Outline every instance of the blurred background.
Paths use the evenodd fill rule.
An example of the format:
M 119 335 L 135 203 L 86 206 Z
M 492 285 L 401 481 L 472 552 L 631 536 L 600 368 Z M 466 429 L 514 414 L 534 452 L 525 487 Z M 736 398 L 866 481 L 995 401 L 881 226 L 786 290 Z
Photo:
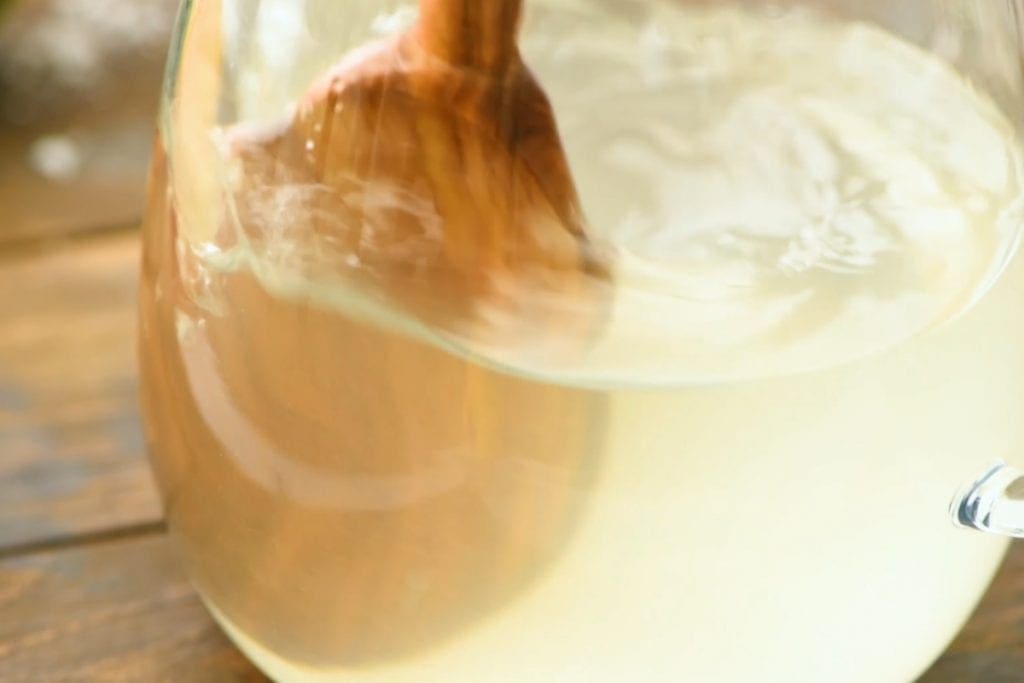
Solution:
M 57 235 L 70 230 L 93 230 L 132 223 L 140 217 L 145 174 L 164 61 L 178 0 L 0 0 L 0 216 L 0 242 L 20 241 L 43 235 Z

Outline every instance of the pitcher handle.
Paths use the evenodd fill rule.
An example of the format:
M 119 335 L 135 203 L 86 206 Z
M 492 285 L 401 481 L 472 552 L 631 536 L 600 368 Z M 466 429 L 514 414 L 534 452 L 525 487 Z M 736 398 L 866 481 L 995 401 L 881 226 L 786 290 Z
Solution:
M 1018 538 L 1024 538 L 1024 471 L 1011 467 L 1001 460 L 993 463 L 978 477 L 961 488 L 950 504 L 950 513 L 956 526 Z

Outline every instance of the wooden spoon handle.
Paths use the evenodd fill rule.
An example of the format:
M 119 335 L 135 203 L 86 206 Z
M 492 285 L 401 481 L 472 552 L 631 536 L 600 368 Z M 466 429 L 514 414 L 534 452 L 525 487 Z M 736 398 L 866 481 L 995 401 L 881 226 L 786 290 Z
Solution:
M 500 74 L 517 59 L 518 53 L 516 42 L 523 0 L 420 0 L 420 16 L 416 31 L 418 42 L 428 52 L 454 65 Z

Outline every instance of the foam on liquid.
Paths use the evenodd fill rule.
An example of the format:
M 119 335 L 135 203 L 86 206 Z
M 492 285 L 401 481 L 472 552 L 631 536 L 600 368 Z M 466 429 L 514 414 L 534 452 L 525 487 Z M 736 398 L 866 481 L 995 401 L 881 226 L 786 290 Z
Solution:
M 417 329 L 415 322 L 378 309 L 329 275 L 311 277 L 305 266 L 322 245 L 292 241 L 279 216 L 301 225 L 293 202 L 301 187 L 285 193 L 265 222 L 281 235 L 269 250 L 253 253 L 242 243 L 223 253 L 205 243 L 210 268 L 249 268 L 269 287 L 289 296 L 310 296 L 477 356 L 517 371 L 594 384 L 673 384 L 766 376 L 824 368 L 888 348 L 959 314 L 989 286 L 1013 249 L 1021 216 L 1021 161 L 1014 130 L 1002 114 L 949 67 L 920 50 L 868 25 L 831 23 L 795 11 L 779 19 L 754 18 L 739 10 L 687 11 L 659 1 L 642 7 L 625 3 L 621 16 L 598 14 L 586 3 L 536 4 L 524 32 L 524 55 L 552 98 L 593 239 L 612 254 L 615 303 L 609 320 L 586 350 L 551 358 L 546 348 L 487 348 L 454 330 Z M 389 30 L 401 29 L 412 15 L 399 13 Z

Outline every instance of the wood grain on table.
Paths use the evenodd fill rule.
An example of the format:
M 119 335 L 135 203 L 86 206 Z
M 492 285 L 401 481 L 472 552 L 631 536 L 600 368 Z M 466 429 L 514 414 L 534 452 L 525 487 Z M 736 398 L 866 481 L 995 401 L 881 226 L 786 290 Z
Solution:
M 110 234 L 97 233 L 60 242 L 42 241 L 0 252 L 0 681 L 193 681 L 210 683 L 265 680 L 232 646 L 210 620 L 175 561 L 162 524 L 159 504 L 146 461 L 136 405 L 134 292 L 136 280 L 138 239 L 135 231 L 116 231 Z
M 0 682 L 13 683 L 44 681 L 172 681 L 186 683 L 266 681 L 229 643 L 206 614 L 177 565 L 162 524 L 158 501 L 145 458 L 135 399 L 134 298 L 139 236 L 132 230 L 99 231 L 55 241 L 49 238 L 0 249 Z M 1019 683 L 1024 680 L 1024 545 L 1016 545 L 978 611 L 952 647 L 918 683 Z

